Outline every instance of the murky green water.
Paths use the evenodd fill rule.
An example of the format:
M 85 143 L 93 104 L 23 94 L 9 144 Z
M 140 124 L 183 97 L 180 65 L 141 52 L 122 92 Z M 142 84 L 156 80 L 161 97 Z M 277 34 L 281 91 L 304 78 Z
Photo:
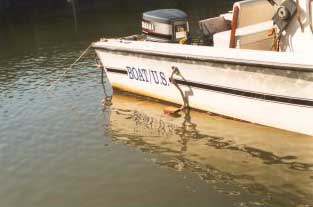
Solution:
M 74 32 L 72 17 L 67 15 L 31 14 L 21 18 L 12 15 L 2 19 L 0 34 L 0 199 L 0 207 L 38 207 L 47 206 L 68 207 L 84 206 L 88 207 L 105 206 L 273 206 L 313 206 L 313 138 L 260 126 L 229 120 L 199 112 L 192 111 L 190 120 L 180 117 L 176 118 L 165 116 L 162 111 L 166 104 L 116 91 L 112 107 L 102 108 L 101 103 L 104 94 L 99 83 L 100 74 L 95 67 L 92 53 L 88 54 L 76 67 L 60 79 L 66 67 L 71 64 L 90 43 L 102 36 L 120 36 L 133 33 L 139 28 L 138 20 L 141 12 L 109 11 L 94 11 L 84 12 L 79 15 L 78 33 Z M 179 5 L 195 17 L 191 20 L 194 29 L 196 20 L 223 11 L 231 3 L 214 3 L 215 9 L 191 5 Z M 50 90 L 47 88 L 56 83 L 55 87 Z

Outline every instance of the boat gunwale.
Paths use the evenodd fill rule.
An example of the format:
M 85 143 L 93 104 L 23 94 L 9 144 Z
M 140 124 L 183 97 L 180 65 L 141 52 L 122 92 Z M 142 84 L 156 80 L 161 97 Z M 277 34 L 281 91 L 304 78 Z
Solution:
M 272 62 L 264 62 L 262 61 L 254 62 L 247 60 L 229 58 L 213 57 L 201 57 L 187 56 L 171 54 L 167 54 L 159 52 L 153 52 L 141 51 L 137 49 L 136 50 L 132 50 L 125 48 L 124 49 L 120 48 L 112 48 L 112 46 L 108 46 L 102 45 L 101 46 L 95 45 L 97 43 L 93 43 L 91 47 L 95 50 L 114 51 L 128 53 L 145 55 L 150 56 L 157 56 L 167 58 L 176 58 L 184 60 L 206 62 L 224 64 L 229 64 L 241 66 L 248 66 L 259 67 L 267 69 L 280 70 L 286 71 L 287 70 L 291 71 L 304 72 L 313 73 L 313 67 L 310 67 L 307 65 L 292 64 L 286 65 L 279 64 Z

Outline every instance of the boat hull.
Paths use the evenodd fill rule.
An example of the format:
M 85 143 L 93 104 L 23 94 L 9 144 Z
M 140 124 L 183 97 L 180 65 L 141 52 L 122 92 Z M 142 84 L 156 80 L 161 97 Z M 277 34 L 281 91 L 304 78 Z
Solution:
M 124 90 L 134 93 L 178 104 L 183 104 L 180 92 L 170 80 L 174 67 L 178 68 L 180 75 L 173 76 L 176 81 L 188 99 L 190 107 L 250 122 L 282 129 L 310 135 L 313 135 L 313 73 L 308 70 L 282 69 L 259 64 L 241 64 L 236 61 L 232 62 L 228 62 L 182 57 L 171 57 L 161 54 L 147 53 L 143 53 L 136 51 L 128 51 L 96 47 L 96 52 L 107 72 L 112 86 Z

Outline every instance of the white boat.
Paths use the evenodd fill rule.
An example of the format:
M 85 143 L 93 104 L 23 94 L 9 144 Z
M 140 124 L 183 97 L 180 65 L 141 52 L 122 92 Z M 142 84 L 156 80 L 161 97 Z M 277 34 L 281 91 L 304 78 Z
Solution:
M 232 12 L 198 22 L 204 37 L 199 42 L 191 38 L 186 14 L 178 10 L 160 10 L 144 13 L 142 25 L 144 34 L 123 38 L 105 39 L 92 44 L 104 68 L 113 87 L 170 102 L 181 104 L 183 99 L 186 106 L 250 122 L 296 132 L 313 136 L 313 29 L 312 16 L 313 0 L 286 0 L 282 1 L 266 0 L 247 0 L 234 3 Z

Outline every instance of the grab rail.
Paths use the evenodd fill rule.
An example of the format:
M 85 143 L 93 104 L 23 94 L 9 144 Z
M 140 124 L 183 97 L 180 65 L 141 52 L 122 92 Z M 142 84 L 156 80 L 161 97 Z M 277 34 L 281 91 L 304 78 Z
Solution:
M 297 20 L 301 28 L 301 31 L 304 32 L 304 26 L 301 19 L 300 8 L 299 0 L 296 0 L 297 6 L 297 14 L 296 14 L 297 16 Z
M 312 34 L 313 32 L 313 27 L 312 12 L 312 4 L 313 0 L 309 0 L 309 15 L 310 27 Z
M 236 46 L 236 32 L 238 24 L 239 12 L 239 7 L 237 6 L 236 5 L 233 9 L 233 18 L 231 28 L 231 32 L 229 48 L 235 48 Z

